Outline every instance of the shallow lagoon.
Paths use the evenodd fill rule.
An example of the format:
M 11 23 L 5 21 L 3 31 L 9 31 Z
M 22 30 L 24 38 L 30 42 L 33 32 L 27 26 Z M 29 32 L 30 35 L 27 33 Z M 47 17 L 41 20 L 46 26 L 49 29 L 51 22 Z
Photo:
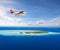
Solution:
M 36 36 L 38 35 L 31 35 L 33 36 L 29 35 L 23 35 L 25 36 L 18 34 L 19 35 L 15 34 L 16 35 L 12 34 L 7 34 L 3 35 L 5 34 L 2 35 L 1 33 L 0 38 L 0 49 L 2 50 L 6 49 L 4 50 L 60 50 L 60 33 L 56 34 L 58 33 L 55 33 L 49 32 L 49 34 L 45 34 L 44 36 L 44 34 L 42 35 Z M 8 30 L 8 32 L 9 32 L 9 31 Z
M 13 35 L 17 36 L 24 35 L 36 35 L 34 36 L 40 35 L 38 36 L 43 35 L 55 34 L 59 34 L 60 32 L 51 32 L 45 31 L 33 30 L 0 30 L 0 35 L 2 35 L 9 36 L 7 35 L 12 36 L 10 35 L 14 36 Z
M 2 30 L 4 29 L 0 30 L 0 49 L 3 50 L 60 50 L 60 29 L 58 28 L 53 28 L 55 29 L 50 28 L 46 28 L 44 29 L 40 28 L 40 30 Z M 24 31 L 22 32 L 27 31 L 40 31 L 41 30 L 46 31 L 49 33 L 44 33 L 36 35 L 37 34 L 32 35 L 34 34 L 20 34 L 21 31 Z M 1 28 L 0 27 L 0 29 L 1 29 Z

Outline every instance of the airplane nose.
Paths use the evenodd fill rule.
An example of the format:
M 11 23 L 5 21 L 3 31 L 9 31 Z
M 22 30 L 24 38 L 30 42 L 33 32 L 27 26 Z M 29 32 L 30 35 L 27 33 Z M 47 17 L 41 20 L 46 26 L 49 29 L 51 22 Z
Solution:
M 26 12 L 24 12 L 19 15 L 21 16 L 25 16 L 26 14 Z

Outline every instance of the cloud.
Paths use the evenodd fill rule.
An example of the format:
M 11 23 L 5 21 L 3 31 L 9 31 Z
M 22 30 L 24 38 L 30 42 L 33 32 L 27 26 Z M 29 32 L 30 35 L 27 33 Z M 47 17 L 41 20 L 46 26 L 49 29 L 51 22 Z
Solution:
M 0 7 L 0 26 L 26 26 L 27 24 L 23 22 L 23 20 L 19 18 L 20 19 L 16 18 L 10 17 L 9 16 L 7 13 L 7 12 L 9 8 L 8 8 L 1 6 Z M 2 10 L 1 11 L 1 9 L 2 9 Z
M 1 0 L 0 3 L 3 4 L 18 4 L 18 3 L 12 0 Z
M 49 22 L 51 26 L 58 26 L 59 28 L 60 24 L 60 17 L 55 17 L 57 18 L 54 18 L 51 20 Z
M 45 21 L 43 20 L 40 20 L 36 21 L 36 24 L 41 24 L 41 25 L 45 23 Z
M 60 27 L 60 17 L 56 17 L 56 18 L 51 19 L 47 21 L 43 20 L 39 20 L 35 21 L 35 23 L 30 22 L 28 25 L 30 26 L 37 27 Z
M 31 27 L 29 26 L 34 27 L 51 27 L 51 26 L 55 27 L 53 26 L 60 27 L 60 17 L 57 17 L 52 19 L 48 21 L 43 20 L 39 20 L 32 22 L 34 21 L 28 21 L 24 22 L 26 21 L 20 18 L 14 18 L 16 17 L 13 18 L 12 16 L 10 17 L 7 12 L 8 10 L 9 12 L 9 8 L 8 8 L 1 6 L 0 7 L 0 26 L 12 26 L 21 27 L 19 26 L 23 27 L 21 26 L 26 27 L 24 26 Z M 14 10 L 15 10 L 15 9 L 14 8 Z
M 40 26 L 47 27 L 60 27 L 60 17 L 55 17 L 57 18 L 54 18 L 50 20 L 46 21 L 42 20 L 37 21 L 37 24 L 34 25 L 39 26 L 42 27 Z

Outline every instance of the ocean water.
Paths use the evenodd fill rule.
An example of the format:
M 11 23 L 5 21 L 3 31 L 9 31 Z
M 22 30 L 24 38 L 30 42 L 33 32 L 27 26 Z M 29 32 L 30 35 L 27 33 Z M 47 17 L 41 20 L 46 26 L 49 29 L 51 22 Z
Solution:
M 16 28 L 9 27 L 11 28 L 7 27 L 1 27 L 0 30 L 0 50 L 60 50 L 60 28 L 55 27 L 57 28 L 45 28 L 47 27 L 43 28 L 42 27 L 40 28 L 29 28 L 23 27 L 25 28 L 20 27 L 22 28 L 18 27 L 20 28 L 14 27 Z M 48 33 L 46 34 L 40 35 L 38 36 L 34 35 L 36 36 L 32 35 L 33 36 L 29 35 L 22 35 L 18 33 L 21 31 L 26 31 L 24 30 L 29 31 L 41 31 L 39 30 L 44 31 L 48 31 Z

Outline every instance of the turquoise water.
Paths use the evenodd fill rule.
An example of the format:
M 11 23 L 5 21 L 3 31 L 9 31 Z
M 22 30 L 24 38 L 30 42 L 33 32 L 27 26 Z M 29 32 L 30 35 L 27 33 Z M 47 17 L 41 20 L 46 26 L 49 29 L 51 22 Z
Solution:
M 7 29 L 6 28 L 3 29 L 3 28 L 0 28 L 0 48 L 1 50 L 60 50 L 60 28 L 34 28 L 34 29 L 31 28 L 28 28 L 29 29 L 25 28 L 25 29 L 22 29 L 20 28 L 18 29 L 18 28 L 16 29 L 15 27 L 13 30 L 12 28 L 11 29 L 9 28 Z M 41 30 L 41 31 L 47 31 L 48 33 L 38 34 L 38 36 L 37 35 L 32 35 L 32 34 L 26 35 L 26 34 L 24 34 L 22 35 L 22 34 L 20 34 L 21 30 L 23 33 L 24 31 L 40 31 Z M 12 30 L 11 30 L 12 29 Z M 15 29 L 15 30 L 14 29 Z M 32 30 L 31 30 L 32 29 Z M 35 30 L 34 29 L 35 29 Z
M 38 36 L 43 35 L 47 35 L 56 34 L 60 34 L 60 32 L 50 32 L 37 34 L 32 34 L 34 33 L 29 34 L 25 34 L 24 32 L 40 32 L 39 30 L 0 30 L 0 35 L 4 35 L 7 36 L 9 35 L 9 36 L 13 35 L 17 36 L 24 35 L 37 35 L 35 36 L 40 35 Z M 23 32 L 23 33 L 22 35 L 20 32 Z
M 57 34 L 57 33 L 54 33 L 54 32 L 52 33 L 52 32 L 49 32 L 50 34 L 46 34 L 41 36 L 39 35 L 39 36 L 31 36 L 30 34 L 28 37 L 26 34 L 25 36 L 21 36 L 20 34 L 19 36 L 16 36 L 16 34 L 13 34 L 14 36 L 11 36 L 12 34 L 9 33 L 9 36 L 8 36 L 8 33 L 6 34 L 5 31 L 2 31 L 0 32 L 1 35 L 0 35 L 0 48 L 1 50 L 60 50 L 60 33 Z M 12 31 L 12 32 L 15 32 L 15 31 Z M 17 30 L 16 32 L 18 32 Z M 3 36 L 2 33 L 3 33 Z M 11 31 L 11 30 L 10 30 Z M 8 32 L 9 32 L 9 31 Z M 4 34 L 5 33 L 5 34 Z

